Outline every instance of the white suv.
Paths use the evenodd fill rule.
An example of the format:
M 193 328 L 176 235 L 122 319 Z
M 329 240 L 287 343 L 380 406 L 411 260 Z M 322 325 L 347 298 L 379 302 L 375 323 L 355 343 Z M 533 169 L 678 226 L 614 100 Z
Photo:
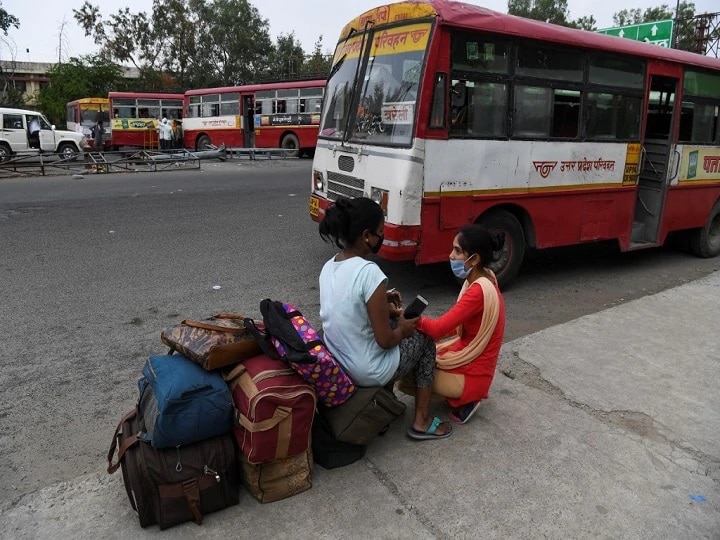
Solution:
M 35 111 L 0 107 L 0 161 L 6 161 L 12 154 L 46 152 L 57 153 L 66 158 L 76 157 L 89 147 L 87 138 L 82 134 L 72 131 L 56 130 L 43 115 Z

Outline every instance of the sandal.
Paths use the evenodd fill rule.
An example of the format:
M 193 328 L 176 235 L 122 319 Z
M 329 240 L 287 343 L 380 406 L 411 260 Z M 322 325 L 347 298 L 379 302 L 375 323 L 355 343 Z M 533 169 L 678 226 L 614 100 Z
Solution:
M 465 424 L 473 415 L 478 409 L 482 401 L 478 400 L 478 401 L 469 403 L 457 409 L 452 410 L 449 415 L 449 419 L 454 422 L 460 424 Z
M 437 417 L 434 417 L 432 422 L 426 431 L 422 431 L 416 430 L 411 424 L 407 431 L 407 435 L 411 438 L 418 440 L 443 439 L 449 437 L 452 432 L 452 426 L 448 424 L 447 427 L 449 428 L 447 432 L 440 434 L 436 433 L 438 427 L 443 423 L 441 419 Z

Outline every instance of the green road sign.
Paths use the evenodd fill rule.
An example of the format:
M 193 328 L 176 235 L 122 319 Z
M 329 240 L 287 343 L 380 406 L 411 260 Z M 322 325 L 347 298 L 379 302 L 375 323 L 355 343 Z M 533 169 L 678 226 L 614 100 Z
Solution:
M 598 33 L 601 33 L 654 44 L 664 47 L 670 47 L 673 29 L 673 20 L 665 20 L 605 29 L 597 30 Z

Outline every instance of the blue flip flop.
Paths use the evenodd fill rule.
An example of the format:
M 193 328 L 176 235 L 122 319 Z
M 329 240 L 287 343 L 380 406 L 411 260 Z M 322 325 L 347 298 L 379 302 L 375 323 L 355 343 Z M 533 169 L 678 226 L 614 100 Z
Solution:
M 436 433 L 437 429 L 443 422 L 440 418 L 434 417 L 432 422 L 425 432 L 414 429 L 412 425 L 408 428 L 407 433 L 408 436 L 416 440 L 422 440 L 441 439 L 449 437 L 452 432 L 452 426 L 448 424 L 449 429 L 446 433 L 440 434 Z

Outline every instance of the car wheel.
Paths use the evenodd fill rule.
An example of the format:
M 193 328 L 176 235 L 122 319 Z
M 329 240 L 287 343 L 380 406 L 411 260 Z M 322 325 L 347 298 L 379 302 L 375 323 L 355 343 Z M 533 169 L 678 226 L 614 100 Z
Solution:
M 12 154 L 10 147 L 6 144 L 4 143 L 0 143 L 0 162 L 4 162 L 10 159 L 10 158 Z
M 78 155 L 78 151 L 76 147 L 71 143 L 62 143 L 58 148 L 58 154 L 60 154 L 62 158 L 69 160 L 77 159 Z

